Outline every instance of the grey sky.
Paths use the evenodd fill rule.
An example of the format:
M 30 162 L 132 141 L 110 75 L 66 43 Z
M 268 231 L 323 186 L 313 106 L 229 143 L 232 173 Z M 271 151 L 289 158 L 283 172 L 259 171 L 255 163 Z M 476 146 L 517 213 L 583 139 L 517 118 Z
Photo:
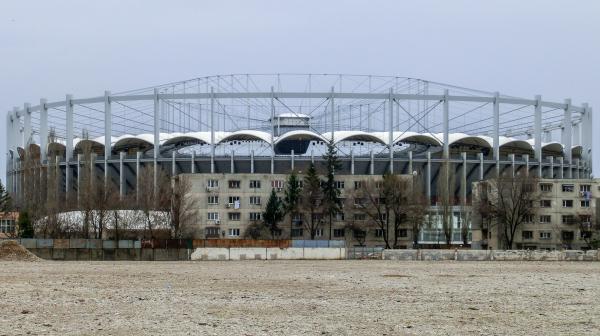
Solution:
M 41 97 L 57 101 L 70 92 L 77 97 L 101 95 L 106 88 L 114 92 L 213 74 L 293 72 L 379 74 L 420 78 L 523 97 L 542 94 L 545 99 L 557 101 L 572 97 L 574 105 L 589 102 L 595 109 L 595 126 L 600 125 L 600 62 L 597 55 L 600 50 L 600 1 L 584 1 L 373 1 L 125 1 L 119 0 L 85 1 L 4 1 L 0 3 L 0 110 L 4 112 L 27 101 L 36 105 Z M 0 118 L 1 180 L 5 178 L 5 117 Z M 596 146 L 594 156 L 596 172 L 600 167 L 600 146 Z

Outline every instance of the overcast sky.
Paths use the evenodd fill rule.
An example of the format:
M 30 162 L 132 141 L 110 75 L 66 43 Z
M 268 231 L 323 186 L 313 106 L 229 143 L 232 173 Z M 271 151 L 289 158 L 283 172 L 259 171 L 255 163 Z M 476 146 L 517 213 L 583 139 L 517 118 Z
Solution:
M 393 75 L 418 78 L 525 97 L 542 94 L 545 99 L 559 101 L 572 97 L 574 105 L 589 102 L 595 109 L 595 125 L 600 125 L 600 58 L 600 1 L 530 1 L 517 0 L 487 1 L 374 1 L 248 1 L 150 1 L 101 0 L 95 1 L 1 0 L 0 8 L 0 110 L 4 112 L 27 101 L 37 106 L 41 97 L 57 101 L 69 92 L 78 97 L 101 95 L 107 89 L 116 92 L 207 75 L 238 73 L 347 73 Z M 0 120 L 1 180 L 5 178 L 5 116 Z M 600 146 L 596 146 L 595 169 L 600 168 Z

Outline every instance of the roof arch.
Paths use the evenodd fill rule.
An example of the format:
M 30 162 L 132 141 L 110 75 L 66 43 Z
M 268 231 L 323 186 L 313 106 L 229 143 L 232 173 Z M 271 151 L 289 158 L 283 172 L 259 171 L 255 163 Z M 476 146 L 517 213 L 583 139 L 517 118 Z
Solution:
M 460 144 L 488 148 L 493 148 L 493 142 L 491 138 L 486 136 L 475 136 L 462 133 L 449 133 L 449 146 Z M 438 138 L 443 139 L 443 134 L 440 133 L 436 135 Z
M 263 141 L 269 144 L 271 143 L 271 134 L 263 131 L 253 130 L 239 130 L 226 135 L 224 134 L 218 143 L 225 143 L 229 141 Z
M 424 133 L 410 132 L 394 132 L 393 136 L 396 143 L 400 142 L 407 143 L 412 143 L 424 145 L 442 146 L 442 141 L 443 137 L 441 138 L 436 138 L 436 135 L 429 133 Z
M 166 146 L 175 145 L 179 147 L 184 147 L 196 145 L 201 144 L 211 144 L 211 139 L 210 132 L 190 132 L 186 133 L 172 133 L 169 138 L 164 141 L 161 145 Z
M 557 142 L 549 142 L 551 143 L 542 144 L 542 152 L 559 153 L 562 155 L 563 151 L 563 146 L 561 143 Z
M 74 139 L 74 153 L 79 154 L 83 154 L 85 150 L 89 148 L 90 151 L 97 154 L 104 154 L 104 144 L 102 141 L 103 137 L 99 138 L 93 139 Z
M 144 150 L 148 149 L 153 148 L 153 144 L 151 135 L 147 134 L 143 134 L 139 135 L 124 135 L 113 140 L 114 142 L 111 147 L 113 152 L 118 152 L 125 151 L 131 148 L 136 148 Z
M 333 139 L 334 143 L 338 143 L 342 141 L 362 141 L 385 144 L 387 143 L 384 140 L 379 134 L 375 133 L 369 133 L 362 131 L 335 131 L 333 134 Z M 327 132 L 323 134 L 322 133 L 322 137 L 326 139 L 331 139 L 331 132 Z
M 533 153 L 534 149 L 530 142 L 524 140 L 505 137 L 500 137 L 500 142 L 499 144 L 500 150 L 514 149 L 518 149 L 518 150 L 530 152 Z
M 583 152 L 583 146 L 579 145 L 574 145 L 576 146 L 572 146 L 572 156 L 575 157 L 581 157 L 581 156 Z
M 320 141 L 329 142 L 329 140 L 323 136 L 314 132 L 306 130 L 294 130 L 285 133 L 277 138 L 274 142 L 274 146 L 282 141 L 293 140 L 316 140 Z

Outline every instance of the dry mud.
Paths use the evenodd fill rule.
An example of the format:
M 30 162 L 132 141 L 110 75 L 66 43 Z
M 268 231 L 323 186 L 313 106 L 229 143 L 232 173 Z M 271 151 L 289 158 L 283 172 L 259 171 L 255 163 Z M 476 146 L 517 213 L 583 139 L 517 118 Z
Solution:
M 393 261 L 254 261 L 232 262 L 46 262 L 37 263 L 15 262 L 0 262 L 0 335 L 158 335 L 496 335 L 600 335 L 600 263 L 582 262 L 401 262 Z

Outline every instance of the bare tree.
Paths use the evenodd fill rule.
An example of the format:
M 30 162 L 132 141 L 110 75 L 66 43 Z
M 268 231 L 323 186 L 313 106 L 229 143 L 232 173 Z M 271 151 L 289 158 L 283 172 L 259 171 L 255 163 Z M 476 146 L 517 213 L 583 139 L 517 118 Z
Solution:
M 321 204 L 323 196 L 320 184 L 321 182 L 316 172 L 315 166 L 311 163 L 304 177 L 304 185 L 302 191 L 300 208 L 309 215 L 304 217 L 303 224 L 304 228 L 308 231 L 311 239 L 315 238 L 317 229 L 321 226 L 321 218 L 317 215 L 321 213 Z
M 192 224 L 193 224 L 197 214 L 197 200 L 191 195 L 192 185 L 189 177 L 183 175 L 179 175 L 173 178 L 173 183 L 171 191 L 170 224 L 172 236 L 175 238 L 190 238 L 194 235 Z
M 438 177 L 437 193 L 438 195 L 438 201 L 437 205 L 438 213 L 438 218 L 441 219 L 442 229 L 446 244 L 450 245 L 452 241 L 453 231 L 453 221 L 452 223 L 453 216 L 454 194 L 453 185 L 454 187 L 454 174 L 451 163 L 446 160 L 440 166 Z
M 418 247 L 419 236 L 423 228 L 426 224 L 426 220 L 428 217 L 430 201 L 424 193 L 423 188 L 422 180 L 417 177 L 419 176 L 413 176 L 412 181 L 412 191 L 408 203 L 408 208 L 406 213 L 407 217 L 407 221 L 410 225 L 412 234 L 413 248 Z
M 537 182 L 537 178 L 531 175 L 523 174 L 517 174 L 514 176 L 502 176 L 498 178 L 486 181 L 480 182 L 478 186 L 478 197 L 475 207 L 482 217 L 489 223 L 496 226 L 499 233 L 499 237 L 505 248 L 512 249 L 515 235 L 528 218 L 535 214 L 535 202 L 539 202 L 539 194 L 536 190 Z

